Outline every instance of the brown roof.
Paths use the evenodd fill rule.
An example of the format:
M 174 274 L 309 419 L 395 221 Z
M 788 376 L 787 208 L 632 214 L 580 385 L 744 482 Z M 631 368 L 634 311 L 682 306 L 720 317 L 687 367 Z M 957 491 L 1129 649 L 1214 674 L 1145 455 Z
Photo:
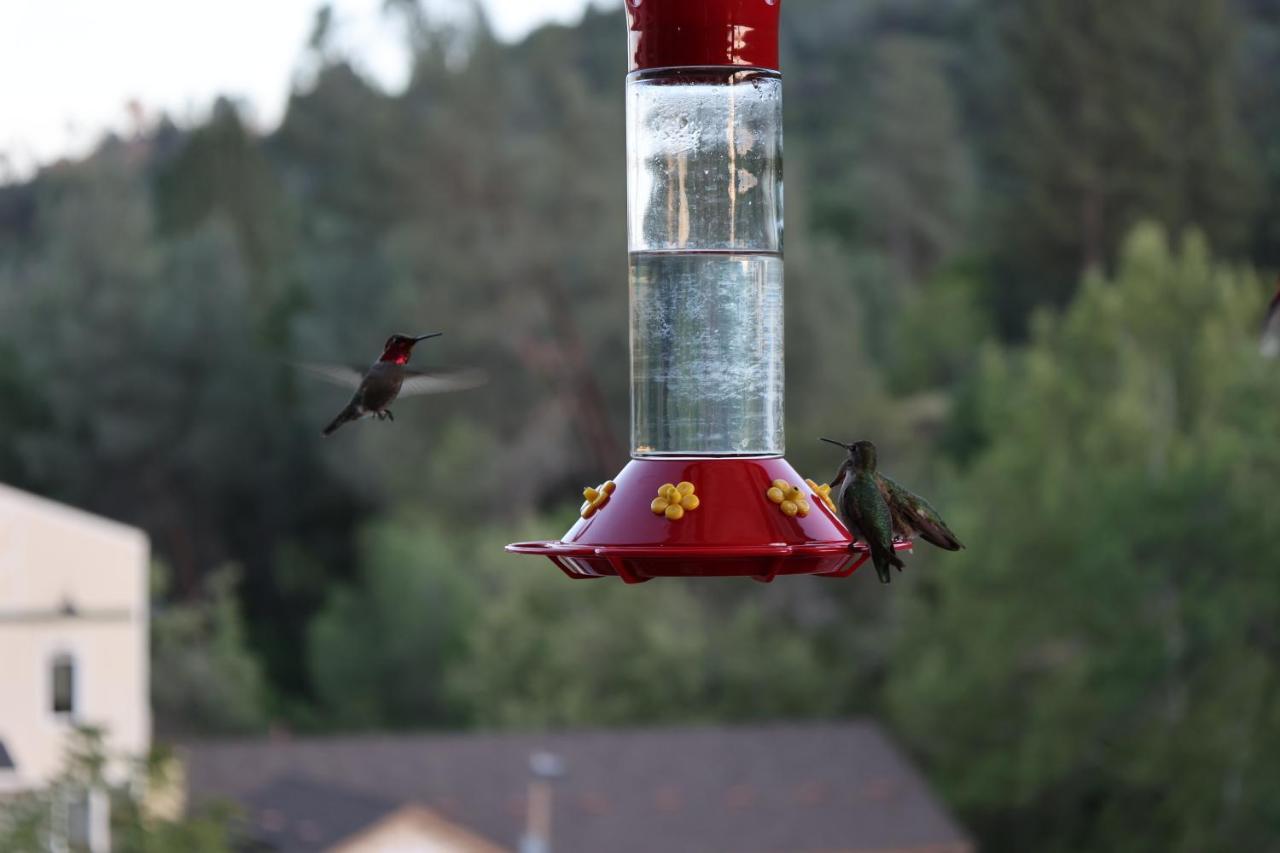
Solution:
M 373 735 L 313 739 L 200 742 L 185 745 L 191 799 L 225 798 L 271 808 L 263 794 L 285 779 L 339 787 L 364 803 L 417 804 L 500 845 L 514 848 L 524 828 L 530 754 L 546 750 L 563 758 L 567 775 L 555 782 L 551 849 L 556 853 L 634 853 L 696 851 L 928 851 L 938 853 L 972 850 L 969 840 L 933 796 L 924 781 L 873 722 L 855 722 L 753 726 L 580 731 L 539 734 Z M 291 819 L 308 820 L 298 809 L 312 808 L 317 819 L 332 803 L 301 804 L 291 793 Z M 247 815 L 260 831 L 258 814 Z

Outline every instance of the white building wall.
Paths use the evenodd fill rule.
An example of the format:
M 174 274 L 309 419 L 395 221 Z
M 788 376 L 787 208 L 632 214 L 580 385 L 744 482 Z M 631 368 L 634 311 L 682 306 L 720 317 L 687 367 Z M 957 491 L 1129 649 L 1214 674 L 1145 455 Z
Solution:
M 151 727 L 148 688 L 148 542 L 143 532 L 0 485 L 0 736 L 16 766 L 16 773 L 0 772 L 0 789 L 41 786 L 61 770 L 67 733 L 76 724 L 102 726 L 112 755 L 140 756 L 149 749 Z M 69 654 L 75 662 L 75 713 L 69 718 L 52 712 L 52 664 L 58 654 Z

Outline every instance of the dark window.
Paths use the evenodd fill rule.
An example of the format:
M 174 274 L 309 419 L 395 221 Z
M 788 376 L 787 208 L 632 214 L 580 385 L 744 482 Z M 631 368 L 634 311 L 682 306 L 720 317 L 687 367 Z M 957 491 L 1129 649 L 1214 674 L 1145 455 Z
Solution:
M 75 714 L 75 667 L 73 659 L 67 655 L 61 655 L 54 659 L 52 670 L 52 711 L 57 714 Z

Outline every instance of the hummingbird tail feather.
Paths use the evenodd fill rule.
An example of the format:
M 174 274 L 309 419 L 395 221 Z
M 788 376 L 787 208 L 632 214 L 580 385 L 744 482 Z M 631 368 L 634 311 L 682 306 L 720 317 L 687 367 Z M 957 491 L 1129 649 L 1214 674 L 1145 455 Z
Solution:
M 329 425 L 324 428 L 321 435 L 326 436 L 333 434 L 336 430 L 349 421 L 355 420 L 359 417 L 359 413 L 355 405 L 351 404 L 339 413 Z
M 871 546 L 872 559 L 879 579 L 882 583 L 887 584 L 891 582 L 891 567 L 896 567 L 900 572 L 904 567 L 904 565 L 891 546 L 886 548 L 877 543 Z

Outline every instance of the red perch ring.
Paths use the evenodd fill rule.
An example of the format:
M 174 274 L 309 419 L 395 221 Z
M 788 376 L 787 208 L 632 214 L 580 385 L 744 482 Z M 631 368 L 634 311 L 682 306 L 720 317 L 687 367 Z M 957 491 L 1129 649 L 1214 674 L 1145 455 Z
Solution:
M 659 577 L 750 577 L 766 583 L 781 575 L 848 576 L 869 558 L 865 544 L 854 543 L 848 531 L 815 490 L 783 458 L 634 458 L 619 474 L 605 500 L 584 504 L 583 516 L 560 541 L 521 542 L 506 546 L 511 553 L 545 555 L 570 578 L 581 579 L 615 576 L 633 584 Z M 693 507 L 673 519 L 660 508 L 669 502 L 661 494 L 662 486 L 691 486 L 693 499 L 683 503 Z M 803 510 L 776 501 L 768 493 L 778 479 L 801 492 Z M 897 550 L 910 549 L 910 542 L 895 542 Z

